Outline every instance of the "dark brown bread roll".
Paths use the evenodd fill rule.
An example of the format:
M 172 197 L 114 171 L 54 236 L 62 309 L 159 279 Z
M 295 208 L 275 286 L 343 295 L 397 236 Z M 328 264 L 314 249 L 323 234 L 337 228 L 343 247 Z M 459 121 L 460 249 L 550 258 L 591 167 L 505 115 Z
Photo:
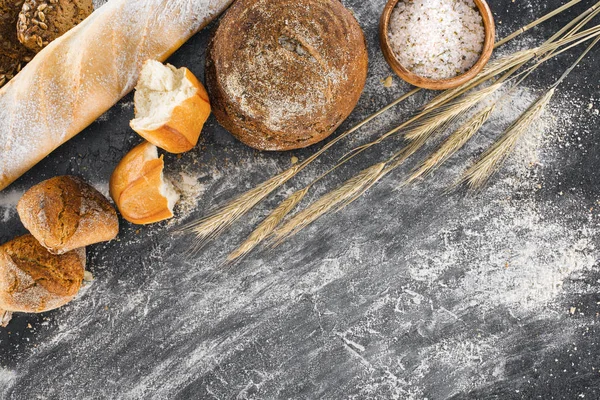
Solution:
M 368 64 L 368 56 L 363 32 L 353 15 L 337 0 L 239 0 L 226 12 L 209 45 L 207 60 L 207 84 L 214 112 L 219 122 L 242 142 L 259 150 L 288 150 L 306 147 L 327 138 L 349 115 L 357 104 L 366 80 Z
M 22 0 L 0 0 L 0 88 L 18 73 L 24 65 L 32 59 L 35 54 L 20 43 L 17 37 L 16 27 L 21 9 L 24 1 Z
M 92 187 L 80 179 L 72 176 L 59 176 L 43 182 L 29 189 L 18 202 L 17 210 L 23 224 L 41 244 L 54 254 L 61 254 L 74 249 L 115 238 L 119 230 L 117 213 L 105 197 Z
M 25 46 L 36 53 L 40 51 L 50 42 L 61 36 L 81 22 L 93 12 L 93 5 L 92 0 L 26 0 L 22 7 L 16 27 L 18 40 Z
M 0 246 L 0 316 L 4 315 L 4 311 L 15 312 L 43 312 L 57 308 L 67 303 L 75 297 L 81 287 L 85 266 L 85 249 L 80 249 L 61 255 L 54 255 L 48 252 L 33 236 L 28 234 L 17 238 Z M 5 324 L 10 315 L 2 318 Z

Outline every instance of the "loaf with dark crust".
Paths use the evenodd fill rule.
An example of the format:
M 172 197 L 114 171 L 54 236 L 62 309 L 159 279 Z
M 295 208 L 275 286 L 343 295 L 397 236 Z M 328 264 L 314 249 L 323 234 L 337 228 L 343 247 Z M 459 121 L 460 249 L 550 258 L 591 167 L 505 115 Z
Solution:
M 85 249 L 80 249 L 60 255 L 54 255 L 48 252 L 33 236 L 28 234 L 17 238 L 0 246 L 0 315 L 3 311 L 16 312 L 43 312 L 57 308 L 67 303 L 75 297 L 81 286 L 85 268 Z
M 207 86 L 217 120 L 237 138 L 248 145 L 260 150 L 289 150 L 306 147 L 325 139 L 347 118 L 357 104 L 366 80 L 368 65 L 368 56 L 364 35 L 356 19 L 338 0 L 238 0 L 230 8 L 221 21 L 209 45 L 206 68 Z
M 112 240 L 118 234 L 119 226 L 116 211 L 102 194 L 79 178 L 70 176 L 59 176 L 43 182 L 31 188 L 22 196 L 17 205 L 17 210 L 23 224 L 39 242 L 53 254 L 62 254 L 77 248 L 104 241 Z
M 17 37 L 16 27 L 20 13 L 24 0 L 0 0 L 0 88 L 18 73 L 24 65 L 32 59 L 35 54 L 20 43 Z
M 81 22 L 93 12 L 93 5 L 92 0 L 25 0 L 21 10 L 16 28 L 19 41 L 25 46 L 36 53 L 40 51 L 50 42 L 61 36 Z

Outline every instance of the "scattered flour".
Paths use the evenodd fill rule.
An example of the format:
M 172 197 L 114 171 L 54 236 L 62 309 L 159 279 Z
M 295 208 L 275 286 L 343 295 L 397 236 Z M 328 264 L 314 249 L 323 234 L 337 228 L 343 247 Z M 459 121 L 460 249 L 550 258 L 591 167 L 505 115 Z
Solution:
M 547 330 L 531 348 L 533 368 L 554 348 L 565 348 L 588 322 L 570 319 L 563 301 L 577 294 L 597 294 L 597 287 L 590 287 L 576 279 L 597 272 L 599 223 L 592 213 L 576 212 L 583 219 L 571 221 L 564 203 L 541 200 L 535 195 L 547 185 L 543 174 L 562 166 L 553 164 L 561 148 L 578 145 L 570 129 L 570 119 L 578 105 L 557 97 L 547 112 L 522 139 L 514 153 L 485 190 L 462 197 L 460 193 L 443 194 L 474 157 L 481 153 L 542 91 L 523 87 L 499 107 L 487 125 L 463 150 L 422 183 L 392 193 L 397 182 L 391 174 L 367 196 L 391 192 L 387 202 L 368 198 L 302 233 L 293 245 L 249 257 L 247 262 L 215 282 L 207 282 L 206 275 L 222 252 L 235 247 L 240 238 L 228 232 L 196 260 L 181 261 L 175 239 L 163 234 L 128 241 L 108 249 L 93 260 L 95 284 L 75 301 L 54 314 L 57 328 L 19 365 L 19 376 L 29 377 L 21 382 L 14 373 L 0 370 L 0 388 L 14 385 L 14 393 L 33 393 L 41 387 L 49 390 L 48 397 L 83 396 L 90 391 L 133 398 L 172 396 L 185 388 L 199 388 L 190 381 L 197 378 L 207 394 L 219 398 L 275 398 L 308 374 L 307 387 L 315 382 L 336 382 L 342 389 L 326 387 L 330 398 L 444 399 L 467 395 L 470 391 L 530 375 L 531 369 L 511 373 L 508 367 L 523 352 L 515 349 L 542 325 Z M 201 196 L 208 202 L 248 189 L 247 166 L 268 178 L 282 166 L 249 157 L 238 167 L 196 165 L 169 173 L 183 197 L 178 216 L 197 211 Z M 392 91 L 403 87 L 385 89 L 378 80 L 390 74 L 379 56 L 372 64 L 378 90 Z M 368 127 L 379 133 L 399 117 L 392 112 Z M 315 250 L 302 243 L 312 239 L 315 246 L 324 245 L 327 258 L 310 256 Z M 41 359 L 62 362 L 54 371 L 35 368 Z M 0 202 L 15 203 L 20 193 L 12 201 L 2 192 Z M 406 233 L 414 219 L 424 224 Z M 62 357 L 57 349 L 69 347 L 69 356 Z M 410 100 L 404 107 L 411 110 L 419 106 Z M 364 7 L 380 7 L 380 3 L 364 2 Z M 65 384 L 47 386 L 58 377 Z M 364 226 L 354 231 L 350 228 L 358 221 Z M 409 210 L 405 221 L 398 210 Z M 299 346 L 303 350 L 290 352 L 289 346 Z M 573 195 L 574 208 L 582 202 Z M 372 84 L 366 95 L 374 94 Z M 141 240 L 151 242 L 151 250 Z M 368 211 L 370 220 L 361 219 Z M 340 225 L 352 232 L 339 231 Z
M 16 206 L 23 193 L 22 191 L 12 190 L 8 190 L 4 192 L 0 192 L 0 219 L 4 222 L 8 222 L 16 213 Z
M 0 397 L 6 398 L 7 391 L 11 386 L 18 375 L 13 371 L 8 370 L 0 367 Z

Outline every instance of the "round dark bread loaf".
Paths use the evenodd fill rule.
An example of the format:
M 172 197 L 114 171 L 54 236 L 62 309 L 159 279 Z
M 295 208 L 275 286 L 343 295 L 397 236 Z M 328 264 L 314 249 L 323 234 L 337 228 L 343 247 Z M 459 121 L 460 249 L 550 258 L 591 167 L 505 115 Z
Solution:
M 356 19 L 338 0 L 237 0 L 227 12 L 221 21 L 209 45 L 206 68 L 208 89 L 215 116 L 220 123 L 242 142 L 259 150 L 289 150 L 306 147 L 325 139 L 348 117 L 358 102 L 366 80 L 368 65 L 368 56 L 364 35 Z

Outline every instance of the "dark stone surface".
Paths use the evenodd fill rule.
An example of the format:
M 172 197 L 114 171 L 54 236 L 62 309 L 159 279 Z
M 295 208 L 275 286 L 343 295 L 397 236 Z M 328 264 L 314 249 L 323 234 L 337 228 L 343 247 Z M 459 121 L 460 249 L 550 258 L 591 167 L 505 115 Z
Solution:
M 180 159 L 166 154 L 168 176 L 185 171 L 200 180 L 198 207 L 169 223 L 137 228 L 122 220 L 119 240 L 89 247 L 88 264 L 96 279 L 75 301 L 61 309 L 39 315 L 16 315 L 8 328 L 0 331 L 0 395 L 6 399 L 169 398 L 312 399 L 316 398 L 483 399 L 600 399 L 599 305 L 598 220 L 600 149 L 598 134 L 600 100 L 598 50 L 594 51 L 561 87 L 543 121 L 544 139 L 518 145 L 527 150 L 512 158 L 481 193 L 445 192 L 474 154 L 479 154 L 523 108 L 523 103 L 544 92 L 581 50 L 575 50 L 541 67 L 515 95 L 515 99 L 467 147 L 429 179 L 410 188 L 396 188 L 414 162 L 392 174 L 345 211 L 323 219 L 274 251 L 259 250 L 229 271 L 219 269 L 220 262 L 282 197 L 312 180 L 353 147 L 401 122 L 432 94 L 415 96 L 332 151 L 194 258 L 184 256 L 193 239 L 172 236 L 171 229 L 205 212 L 289 166 L 292 155 L 302 160 L 314 152 L 318 146 L 291 153 L 258 153 L 236 141 L 210 118 L 198 148 Z M 133 114 L 131 94 L 86 130 L 48 157 L 0 195 L 1 243 L 25 232 L 10 203 L 36 182 L 61 174 L 77 174 L 105 191 L 109 175 L 124 153 L 141 140 L 127 125 Z M 358 107 L 343 127 L 349 127 L 409 89 L 397 79 L 389 90 L 379 82 L 392 73 L 381 57 L 377 39 L 377 21 L 385 1 L 347 0 L 369 38 L 370 80 Z M 562 1 L 491 0 L 500 38 L 560 5 Z M 311 200 L 364 167 L 381 160 L 402 146 L 396 138 L 354 160 L 316 188 Z M 523 36 L 499 51 L 503 53 L 537 44 L 593 3 L 585 2 Z M 189 67 L 201 79 L 210 27 L 187 42 L 169 62 Z

